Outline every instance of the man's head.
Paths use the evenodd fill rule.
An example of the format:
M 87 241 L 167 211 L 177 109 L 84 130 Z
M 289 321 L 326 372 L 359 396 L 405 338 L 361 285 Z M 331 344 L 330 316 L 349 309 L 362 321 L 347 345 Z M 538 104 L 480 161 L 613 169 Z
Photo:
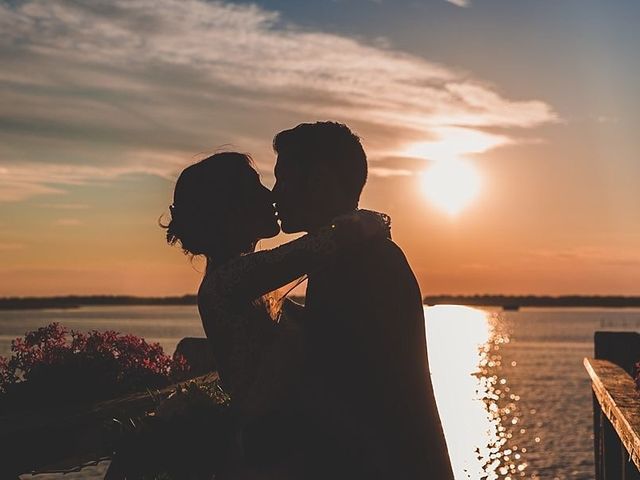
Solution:
M 327 223 L 335 216 L 347 212 L 356 208 L 367 177 L 367 162 L 365 153 L 359 139 L 346 125 L 334 122 L 318 122 L 313 124 L 305 123 L 279 133 L 274 138 L 273 147 L 278 156 L 275 170 L 276 182 L 273 191 L 282 228 L 287 233 L 312 230 Z

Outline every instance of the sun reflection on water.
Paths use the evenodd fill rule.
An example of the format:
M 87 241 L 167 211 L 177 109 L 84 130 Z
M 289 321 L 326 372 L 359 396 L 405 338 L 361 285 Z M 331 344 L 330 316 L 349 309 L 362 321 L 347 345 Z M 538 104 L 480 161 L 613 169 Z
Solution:
M 501 376 L 502 357 L 499 349 L 510 341 L 509 337 L 501 328 L 500 316 L 477 309 L 461 306 L 441 305 L 426 308 L 428 349 L 434 389 L 456 479 L 496 479 L 511 480 L 525 477 L 527 465 L 524 456 L 526 449 L 514 444 L 517 437 L 521 438 L 524 433 L 519 425 L 518 402 L 520 398 L 510 388 L 506 378 Z

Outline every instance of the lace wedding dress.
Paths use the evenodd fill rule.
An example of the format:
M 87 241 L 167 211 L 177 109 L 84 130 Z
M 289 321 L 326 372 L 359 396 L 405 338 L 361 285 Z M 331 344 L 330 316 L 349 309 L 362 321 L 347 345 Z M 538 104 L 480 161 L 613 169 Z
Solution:
M 198 306 L 204 329 L 213 349 L 223 386 L 231 395 L 233 403 L 242 416 L 254 417 L 268 412 L 286 395 L 301 366 L 303 349 L 300 328 L 300 307 L 288 300 L 282 305 L 270 292 L 322 267 L 328 259 L 374 237 L 390 235 L 390 220 L 387 215 L 366 210 L 357 210 L 352 213 L 338 218 L 330 225 L 279 247 L 238 257 L 222 265 L 207 269 L 198 293 Z

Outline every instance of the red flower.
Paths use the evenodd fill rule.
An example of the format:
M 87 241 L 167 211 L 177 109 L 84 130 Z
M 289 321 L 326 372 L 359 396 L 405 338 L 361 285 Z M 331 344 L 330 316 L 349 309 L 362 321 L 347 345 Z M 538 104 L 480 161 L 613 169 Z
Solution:
M 66 329 L 57 322 L 41 328 L 13 341 L 11 349 L 13 354 L 10 359 L 0 358 L 0 392 L 5 392 L 0 401 L 12 398 L 17 405 L 24 401 L 28 404 L 46 399 L 47 403 L 55 402 L 88 401 L 112 397 L 131 391 L 160 388 L 183 378 L 188 371 L 188 365 L 183 357 L 170 358 L 158 343 L 148 343 L 142 338 L 132 335 L 124 335 L 114 331 L 92 331 L 86 334 L 73 331 L 69 335 Z

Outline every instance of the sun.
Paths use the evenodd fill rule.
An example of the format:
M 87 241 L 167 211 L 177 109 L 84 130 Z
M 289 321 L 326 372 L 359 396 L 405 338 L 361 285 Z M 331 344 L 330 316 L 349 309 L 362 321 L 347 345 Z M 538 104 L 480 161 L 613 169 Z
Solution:
M 475 168 L 467 161 L 455 159 L 435 161 L 432 166 L 423 173 L 422 184 L 427 198 L 436 206 L 451 216 L 457 215 L 477 197 L 481 189 L 482 180 Z
M 471 204 L 479 194 L 483 183 L 480 175 L 469 158 L 474 155 L 482 154 L 500 146 L 510 144 L 510 139 L 501 135 L 462 127 L 439 127 L 431 130 L 431 139 L 406 145 L 400 152 L 402 156 L 419 159 L 430 160 L 433 164 L 423 173 L 422 182 L 426 197 L 437 207 L 451 216 L 455 216 Z

